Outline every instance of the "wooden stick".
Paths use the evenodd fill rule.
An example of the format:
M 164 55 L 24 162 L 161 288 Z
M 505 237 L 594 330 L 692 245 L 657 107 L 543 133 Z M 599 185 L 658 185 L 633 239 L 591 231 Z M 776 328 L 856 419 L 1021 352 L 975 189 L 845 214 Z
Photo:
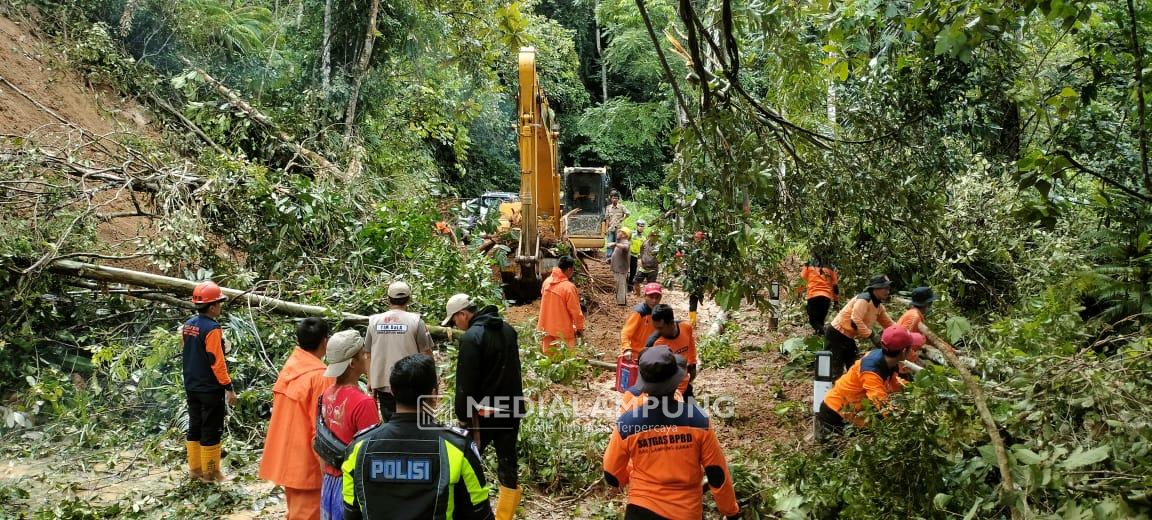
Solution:
M 225 149 L 213 140 L 201 129 L 196 124 L 189 120 L 181 113 L 154 93 L 149 93 L 149 98 L 155 103 L 179 121 L 207 144 L 208 144 L 221 155 L 229 155 Z
M 972 396 L 993 448 L 1001 476 L 1001 486 L 1004 494 L 1010 494 L 1014 492 L 1015 488 L 1005 446 L 997 426 L 988 406 L 987 401 L 979 382 L 971 373 L 955 353 L 955 348 L 930 331 L 926 335 L 928 343 L 938 348 L 945 358 L 958 372 Z M 1023 513 L 1009 503 L 1013 519 L 1024 518 Z M 1021 493 L 1020 499 L 1027 510 L 1027 497 Z

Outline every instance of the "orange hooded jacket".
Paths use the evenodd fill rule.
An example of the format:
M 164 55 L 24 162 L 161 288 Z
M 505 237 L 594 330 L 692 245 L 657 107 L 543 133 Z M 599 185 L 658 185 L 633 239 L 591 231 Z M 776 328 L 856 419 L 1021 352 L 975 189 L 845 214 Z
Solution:
M 321 462 L 312 450 L 318 399 L 335 380 L 322 376 L 326 367 L 322 361 L 313 354 L 298 347 L 292 353 L 281 370 L 273 387 L 273 406 L 258 477 L 287 488 L 320 490 L 322 482 Z
M 575 286 L 568 278 L 559 267 L 555 267 L 549 277 L 544 281 L 541 291 L 541 307 L 537 329 L 545 335 L 569 340 L 575 337 L 575 331 L 585 329 L 585 318 L 580 308 L 579 297 Z

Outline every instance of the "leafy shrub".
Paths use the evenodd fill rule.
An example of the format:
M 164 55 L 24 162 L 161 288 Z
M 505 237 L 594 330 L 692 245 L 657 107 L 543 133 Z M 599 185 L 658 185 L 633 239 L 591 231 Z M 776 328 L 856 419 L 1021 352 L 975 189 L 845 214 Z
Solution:
M 713 368 L 723 368 L 741 361 L 742 357 L 737 338 L 738 331 L 735 324 L 730 324 L 723 334 L 703 337 L 698 343 L 699 357 L 702 363 Z
M 868 428 L 849 432 L 834 457 L 814 447 L 780 455 L 778 479 L 789 484 L 776 493 L 776 509 L 788 517 L 847 518 L 907 517 L 943 518 L 957 516 L 989 518 L 1008 516 L 1010 508 L 1044 517 L 1074 515 L 1091 510 L 1096 518 L 1126 518 L 1149 512 L 1147 498 L 1132 490 L 1152 472 L 1147 455 L 1152 445 L 1152 408 L 1138 395 L 1152 383 L 1152 346 L 1145 337 L 1132 341 L 1115 356 L 1101 356 L 1074 348 L 1083 333 L 1073 333 L 1059 324 L 1078 321 L 1074 314 L 1035 317 L 1035 324 L 1047 323 L 1048 327 L 1033 327 L 1029 316 L 1008 319 L 989 328 L 994 334 L 981 339 L 984 350 L 965 350 L 966 355 L 979 357 L 989 406 L 1007 446 L 1017 493 L 1002 494 L 996 457 L 965 388 L 949 369 L 934 365 L 919 373 L 914 383 L 895 397 L 896 409 L 888 418 L 873 417 Z M 1035 349 L 1053 354 L 1024 354 Z

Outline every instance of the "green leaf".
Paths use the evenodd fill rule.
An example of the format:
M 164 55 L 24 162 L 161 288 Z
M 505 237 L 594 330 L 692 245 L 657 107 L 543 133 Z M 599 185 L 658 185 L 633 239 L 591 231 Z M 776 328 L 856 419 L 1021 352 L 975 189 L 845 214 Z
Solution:
M 1079 448 L 1068 457 L 1060 466 L 1065 469 L 1073 469 L 1098 463 L 1107 459 L 1110 453 L 1110 448 L 1106 446 L 1103 446 L 1084 451 Z
M 782 354 L 792 356 L 807 349 L 804 338 L 800 337 L 793 337 L 782 343 L 779 349 Z
M 849 73 L 849 67 L 847 61 L 841 60 L 834 65 L 832 70 L 833 74 L 839 81 L 843 82 L 847 80 Z
M 983 498 L 981 498 L 976 500 L 976 501 L 967 512 L 964 517 L 964 520 L 972 520 L 976 515 L 980 506 L 983 502 Z
M 1044 457 L 1026 448 L 1014 448 L 1013 452 L 1018 462 L 1028 465 L 1034 465 L 1042 463 L 1044 461 Z
M 971 331 L 972 327 L 970 323 L 966 318 L 959 316 L 952 316 L 946 322 L 946 333 L 950 342 L 954 343 L 962 339 L 964 335 Z
M 946 506 L 952 500 L 952 495 L 947 494 L 943 493 L 937 493 L 933 499 L 933 503 L 936 508 L 940 510 L 945 510 Z

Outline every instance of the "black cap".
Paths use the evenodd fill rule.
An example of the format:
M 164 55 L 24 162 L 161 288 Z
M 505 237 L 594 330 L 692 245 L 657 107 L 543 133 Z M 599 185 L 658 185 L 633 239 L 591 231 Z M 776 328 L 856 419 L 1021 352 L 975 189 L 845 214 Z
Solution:
M 917 307 L 926 307 L 938 299 L 930 287 L 917 287 L 911 291 L 911 305 Z
M 888 276 L 884 274 L 880 274 L 875 276 L 871 278 L 868 285 L 865 289 L 874 289 L 887 288 L 891 287 L 892 283 Z
M 681 362 L 682 358 L 673 354 L 668 346 L 656 346 L 644 350 L 641 354 L 638 363 L 639 375 L 637 383 L 637 387 L 640 391 L 652 396 L 672 395 L 688 373 Z

